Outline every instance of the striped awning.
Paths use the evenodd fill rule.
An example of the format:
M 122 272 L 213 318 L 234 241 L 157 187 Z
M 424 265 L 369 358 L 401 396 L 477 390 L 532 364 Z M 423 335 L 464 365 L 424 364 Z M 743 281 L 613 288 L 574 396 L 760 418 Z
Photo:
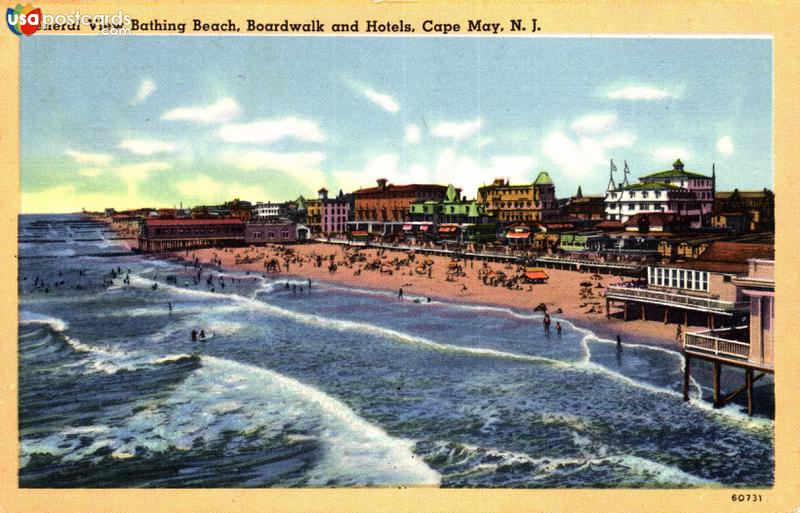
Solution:
M 448 226 L 440 226 L 438 230 L 439 233 L 454 233 L 456 232 L 458 228 L 457 226 L 450 225 Z
M 526 239 L 530 237 L 530 232 L 509 232 L 506 234 L 506 238 L 513 239 Z

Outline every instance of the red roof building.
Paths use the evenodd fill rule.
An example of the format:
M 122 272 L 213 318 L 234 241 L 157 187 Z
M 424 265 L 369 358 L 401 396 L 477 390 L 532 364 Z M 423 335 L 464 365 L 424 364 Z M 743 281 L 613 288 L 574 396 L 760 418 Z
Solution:
M 447 192 L 447 186 L 432 184 L 419 184 L 397 185 L 387 183 L 387 179 L 378 179 L 376 187 L 360 189 L 354 192 L 355 198 L 355 222 L 373 221 L 382 222 L 403 222 L 410 221 L 410 207 L 413 202 L 430 200 L 437 201 L 443 201 Z
M 245 243 L 245 223 L 239 218 L 186 219 L 146 219 L 142 222 L 139 239 L 139 250 L 145 252 L 153 252 L 170 251 L 201 247 L 239 245 Z

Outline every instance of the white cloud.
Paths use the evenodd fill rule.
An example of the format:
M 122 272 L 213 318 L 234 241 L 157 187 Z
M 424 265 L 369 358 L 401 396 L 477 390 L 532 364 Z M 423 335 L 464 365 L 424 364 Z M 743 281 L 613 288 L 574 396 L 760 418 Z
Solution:
M 238 151 L 222 151 L 217 158 L 222 162 L 246 171 L 254 171 L 261 170 L 282 172 L 306 186 L 312 193 L 325 184 L 325 174 L 318 168 L 326 156 L 320 152 L 304 152 L 288 153 L 270 152 L 253 150 L 244 152 Z
M 649 86 L 627 86 L 620 88 L 610 90 L 607 94 L 608 98 L 623 100 L 662 100 L 670 98 L 678 98 L 677 94 L 667 90 Z
M 325 158 L 324 154 L 317 152 L 308 152 L 286 153 L 259 151 L 254 151 L 241 152 L 227 151 L 220 153 L 220 160 L 243 170 L 273 169 L 293 173 L 298 173 L 315 170 Z
M 129 164 L 117 166 L 113 169 L 116 174 L 122 178 L 141 179 L 145 178 L 153 171 L 162 171 L 171 169 L 173 167 L 170 163 L 162 161 L 149 161 L 132 164 Z
M 159 153 L 174 153 L 177 149 L 177 145 L 173 143 L 155 140 L 139 139 L 125 139 L 120 142 L 118 146 L 120 149 L 124 149 L 138 155 L 143 155 L 147 156 Z
M 106 207 L 113 206 L 119 209 L 123 209 L 140 207 L 151 203 L 151 198 L 146 198 L 139 194 L 139 184 L 146 179 L 150 171 L 166 170 L 172 167 L 169 163 L 156 161 L 118 166 L 105 169 L 85 168 L 78 171 L 78 175 L 91 177 L 108 172 L 117 174 L 126 186 L 110 192 L 78 192 L 74 185 L 59 186 L 41 191 L 22 193 L 22 212 L 73 212 L 85 208 L 89 210 L 101 210 Z
M 579 141 L 575 141 L 561 131 L 551 133 L 542 140 L 541 151 L 567 175 L 574 177 L 582 177 L 589 176 L 607 161 L 602 146 L 592 139 L 582 137 Z
M 566 175 L 576 178 L 591 176 L 608 163 L 610 157 L 606 152 L 610 149 L 631 146 L 636 139 L 635 134 L 625 132 L 611 133 L 599 138 L 585 136 L 575 139 L 562 131 L 558 130 L 547 135 L 541 142 L 541 151 L 550 161 L 561 169 Z
M 237 198 L 246 199 L 254 202 L 274 199 L 261 186 L 250 184 L 243 184 L 239 182 L 221 182 L 213 179 L 206 175 L 201 175 L 188 180 L 176 182 L 175 187 L 181 195 L 180 200 L 188 204 L 208 204 Z
M 21 211 L 28 213 L 66 213 L 79 211 L 81 207 L 93 210 L 99 210 L 110 205 L 121 205 L 121 203 L 102 193 L 86 194 L 78 194 L 74 185 L 65 185 L 33 192 L 21 192 Z M 80 207 L 76 207 L 76 197 L 79 197 L 79 203 Z
M 671 163 L 680 158 L 684 162 L 690 159 L 691 155 L 689 151 L 684 148 L 678 147 L 663 147 L 656 149 L 653 153 L 653 157 L 660 161 Z
M 197 106 L 181 107 L 173 109 L 167 112 L 162 116 L 161 120 L 177 120 L 208 124 L 209 123 L 226 122 L 236 117 L 240 112 L 240 107 L 233 98 L 227 97 L 219 100 L 214 104 L 203 106 Z
M 493 179 L 495 177 L 507 177 L 512 178 L 517 181 L 525 181 L 531 176 L 537 164 L 537 159 L 530 156 L 502 155 L 498 155 L 490 158 L 491 165 L 488 170 L 487 178 Z
M 103 170 L 99 168 L 83 168 L 78 170 L 77 175 L 84 177 L 97 177 L 103 174 Z
M 97 165 L 106 165 L 113 160 L 113 155 L 106 153 L 91 153 L 72 150 L 68 150 L 64 153 L 80 164 Z
M 387 111 L 394 113 L 400 110 L 400 106 L 392 96 L 388 94 L 378 92 L 371 88 L 367 87 L 361 90 L 365 97 L 375 104 Z
M 140 103 L 147 99 L 157 88 L 155 82 L 149 78 L 143 80 L 140 85 L 138 89 L 135 97 L 132 103 Z
M 620 132 L 609 134 L 597 140 L 597 142 L 601 147 L 606 148 L 629 147 L 635 142 L 637 138 L 636 135 L 629 132 Z
M 479 187 L 496 176 L 507 177 L 516 183 L 530 183 L 535 175 L 533 171 L 538 162 L 534 157 L 519 155 L 496 155 L 489 158 L 489 165 L 484 167 L 473 157 L 458 153 L 454 148 L 446 148 L 439 153 L 432 167 L 414 163 L 403 168 L 399 154 L 387 153 L 368 158 L 362 171 L 341 170 L 331 173 L 338 187 L 348 190 L 375 186 L 375 179 L 385 178 L 391 183 L 399 184 L 420 183 L 433 183 L 446 184 L 451 183 L 456 187 L 462 189 L 462 194 L 470 199 L 476 196 Z
M 418 125 L 414 124 L 410 124 L 406 126 L 405 135 L 405 141 L 410 144 L 418 144 L 421 139 L 421 130 Z
M 728 156 L 733 155 L 734 149 L 731 137 L 726 135 L 719 138 L 716 146 L 719 153 L 723 155 Z
M 472 121 L 458 122 L 442 122 L 432 128 L 431 135 L 441 138 L 451 139 L 454 141 L 464 140 L 478 133 L 482 126 L 482 120 L 478 118 Z
M 289 137 L 308 142 L 322 142 L 327 139 L 315 121 L 300 119 L 292 117 L 276 120 L 262 120 L 248 123 L 232 124 L 224 125 L 219 129 L 218 134 L 223 140 L 233 143 L 271 143 Z
M 590 114 L 574 120 L 571 127 L 575 133 L 582 134 L 594 134 L 605 131 L 612 127 L 617 122 L 617 116 L 614 114 Z

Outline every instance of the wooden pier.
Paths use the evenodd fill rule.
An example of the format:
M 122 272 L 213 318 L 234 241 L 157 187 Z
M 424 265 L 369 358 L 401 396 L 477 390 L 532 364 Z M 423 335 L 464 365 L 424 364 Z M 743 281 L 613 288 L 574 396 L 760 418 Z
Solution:
M 727 404 L 742 393 L 746 393 L 747 399 L 746 404 L 748 415 L 752 416 L 754 408 L 754 384 L 768 374 L 774 374 L 773 362 L 762 359 L 752 359 L 750 343 L 745 341 L 748 336 L 749 326 L 738 327 L 684 334 L 684 366 L 683 397 L 685 402 L 690 400 L 689 393 L 691 378 L 692 360 L 703 360 L 712 363 L 713 406 L 719 408 Z M 726 394 L 721 389 L 721 378 L 723 366 L 736 367 L 744 370 L 745 376 L 744 383 L 737 389 Z

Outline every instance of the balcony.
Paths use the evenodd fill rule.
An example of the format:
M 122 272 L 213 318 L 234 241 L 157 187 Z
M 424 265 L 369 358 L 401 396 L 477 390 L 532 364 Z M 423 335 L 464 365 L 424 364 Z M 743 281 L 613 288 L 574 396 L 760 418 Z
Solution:
M 684 334 L 684 349 L 688 351 L 692 351 L 724 357 L 737 360 L 748 360 L 749 356 L 749 329 L 746 325 L 737 327 L 711 330 L 701 332 Z
M 666 292 L 637 287 L 630 287 L 610 285 L 607 289 L 606 298 L 620 300 L 631 300 L 685 308 L 702 311 L 728 314 L 734 311 L 747 309 L 749 302 L 734 302 L 675 293 Z

